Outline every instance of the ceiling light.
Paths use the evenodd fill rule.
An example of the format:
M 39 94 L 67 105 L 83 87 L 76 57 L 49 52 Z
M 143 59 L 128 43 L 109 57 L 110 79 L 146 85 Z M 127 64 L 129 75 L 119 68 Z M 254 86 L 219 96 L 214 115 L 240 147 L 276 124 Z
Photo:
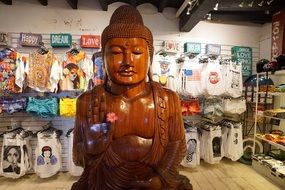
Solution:
M 263 6 L 264 2 L 264 0 L 263 0 L 258 4 L 260 7 Z
M 190 15 L 190 7 L 188 7 L 186 14 L 186 15 Z
M 270 5 L 274 0 L 270 0 L 266 2 L 268 3 L 266 4 Z
M 219 6 L 219 3 L 216 3 L 215 8 L 214 6 L 213 10 L 217 11 Z
M 254 0 L 252 2 L 248 4 L 249 7 L 253 7 Z
M 238 6 L 242 8 L 243 6 L 244 8 L 244 2 L 241 2 Z

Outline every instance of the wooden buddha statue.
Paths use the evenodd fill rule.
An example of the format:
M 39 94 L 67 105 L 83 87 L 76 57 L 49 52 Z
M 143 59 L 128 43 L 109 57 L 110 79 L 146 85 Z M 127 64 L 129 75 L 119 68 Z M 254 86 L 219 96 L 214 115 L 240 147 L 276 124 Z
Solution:
M 152 81 L 148 74 L 153 55 L 153 40 L 151 31 L 144 25 L 140 13 L 132 6 L 125 5 L 120 7 L 113 13 L 109 25 L 103 30 L 101 43 L 106 76 L 104 84 L 95 87 L 90 91 L 84 93 L 78 98 L 74 132 L 74 140 L 73 157 L 75 164 L 83 166 L 84 171 L 79 181 L 73 184 L 72 190 L 97 190 L 158 189 L 193 189 L 186 177 L 179 175 L 177 169 L 186 151 L 186 144 L 179 99 L 177 95 L 170 90 L 162 88 L 158 83 Z

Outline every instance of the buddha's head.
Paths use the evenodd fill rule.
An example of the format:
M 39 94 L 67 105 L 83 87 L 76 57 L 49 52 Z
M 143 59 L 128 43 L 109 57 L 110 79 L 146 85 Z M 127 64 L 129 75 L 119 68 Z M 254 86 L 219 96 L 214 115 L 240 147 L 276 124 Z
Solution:
M 101 43 L 103 53 L 104 65 L 108 78 L 113 82 L 117 84 L 126 85 L 131 85 L 139 83 L 145 80 L 148 73 L 150 64 L 152 60 L 153 52 L 153 39 L 152 34 L 148 28 L 144 24 L 141 16 L 137 9 L 133 7 L 128 5 L 124 5 L 115 10 L 111 18 L 108 26 L 104 30 L 101 37 L 102 38 Z

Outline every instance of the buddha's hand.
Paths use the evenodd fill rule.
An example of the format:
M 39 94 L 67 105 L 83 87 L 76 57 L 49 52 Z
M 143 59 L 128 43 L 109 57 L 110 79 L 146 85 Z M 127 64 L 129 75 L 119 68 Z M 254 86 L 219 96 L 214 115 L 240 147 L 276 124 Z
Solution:
M 149 180 L 145 181 L 138 180 L 133 182 L 132 186 L 139 189 L 152 190 L 161 190 L 162 188 L 162 183 L 159 176 L 155 176 L 153 177 Z
M 109 145 L 112 141 L 113 134 L 114 128 L 114 123 L 108 123 L 108 125 L 107 125 L 100 123 L 99 124 L 95 124 L 90 127 L 86 130 L 84 130 L 85 142 L 85 150 L 87 154 L 91 154 L 96 155 L 100 154 L 106 150 Z

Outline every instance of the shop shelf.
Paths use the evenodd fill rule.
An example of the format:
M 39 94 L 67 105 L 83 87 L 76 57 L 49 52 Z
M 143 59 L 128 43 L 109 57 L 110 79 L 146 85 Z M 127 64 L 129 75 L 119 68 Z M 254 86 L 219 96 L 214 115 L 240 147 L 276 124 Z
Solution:
M 255 138 L 256 136 L 256 138 L 261 140 L 264 141 L 265 141 L 273 146 L 274 146 L 285 151 L 285 146 L 282 145 L 269 140 L 261 136 L 261 134 L 256 134 Z

